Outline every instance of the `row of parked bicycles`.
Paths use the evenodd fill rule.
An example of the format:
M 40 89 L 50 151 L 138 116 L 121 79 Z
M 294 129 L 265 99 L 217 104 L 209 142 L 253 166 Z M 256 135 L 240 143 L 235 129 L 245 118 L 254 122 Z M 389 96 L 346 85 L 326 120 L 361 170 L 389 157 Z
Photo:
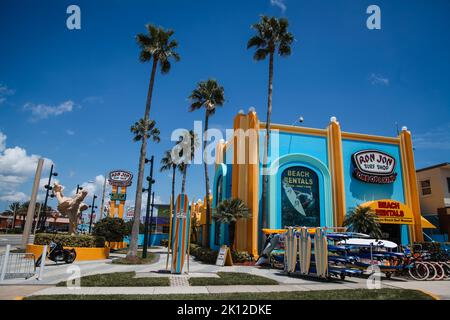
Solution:
M 421 281 L 428 280 L 450 280 L 450 256 L 447 248 L 437 248 L 425 249 L 420 245 L 415 245 L 412 252 L 405 258 L 408 259 L 407 264 L 411 267 L 407 268 L 409 276 L 415 280 Z

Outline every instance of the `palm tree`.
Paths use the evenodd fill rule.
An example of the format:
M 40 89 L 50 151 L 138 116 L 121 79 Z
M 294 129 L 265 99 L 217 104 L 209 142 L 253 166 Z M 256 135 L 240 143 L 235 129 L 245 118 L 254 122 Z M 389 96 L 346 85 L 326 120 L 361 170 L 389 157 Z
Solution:
M 267 195 L 267 188 L 268 178 L 265 171 L 267 165 L 270 133 L 270 125 L 272 109 L 273 70 L 275 53 L 283 57 L 291 55 L 291 45 L 294 39 L 293 35 L 288 30 L 288 20 L 284 18 L 279 19 L 274 17 L 261 16 L 260 22 L 253 25 L 252 28 L 256 31 L 256 35 L 251 38 L 250 39 L 247 44 L 247 49 L 254 47 L 256 50 L 253 57 L 256 61 L 264 60 L 269 55 L 269 72 L 268 95 L 267 109 L 266 130 L 264 154 L 263 167 L 262 206 L 262 222 L 263 228 L 267 227 L 266 203 Z
M 191 102 L 190 111 L 194 111 L 205 107 L 205 119 L 203 143 L 203 147 L 204 153 L 206 148 L 208 124 L 209 117 L 214 114 L 217 106 L 222 106 L 225 100 L 223 87 L 219 85 L 217 81 L 213 79 L 209 79 L 206 81 L 202 81 L 197 84 L 197 88 L 193 90 L 189 98 Z M 211 207 L 210 198 L 209 179 L 207 163 L 204 158 L 204 170 L 205 176 L 206 198 L 206 242 L 209 246 L 210 236 L 210 223 Z
M 364 206 L 357 206 L 356 208 L 352 208 L 348 213 L 342 225 L 349 227 L 350 230 L 354 232 L 369 234 L 371 236 L 377 238 L 381 238 L 382 234 L 381 227 L 378 221 L 375 213 L 370 207 Z
M 161 163 L 160 172 L 169 171 L 173 172 L 172 173 L 172 180 L 171 199 L 171 206 L 172 210 L 174 208 L 175 194 L 175 187 L 176 171 L 178 167 L 178 164 L 174 162 L 170 150 L 167 151 L 166 150 L 162 159 L 161 158 Z
M 142 141 L 146 141 L 151 138 L 155 142 L 159 143 L 160 139 L 160 132 L 158 128 L 156 128 L 156 123 L 154 120 L 146 119 L 141 118 L 131 126 L 130 131 L 134 134 L 133 141 L 135 142 Z M 130 248 L 127 255 L 128 258 L 136 258 L 137 254 L 138 239 L 140 218 L 141 211 L 142 191 L 142 180 L 141 182 L 141 187 L 137 186 L 138 190 L 137 189 L 136 194 L 140 193 L 140 197 L 136 199 L 135 205 L 134 220 L 130 242 Z M 141 164 L 145 164 L 145 148 L 144 150 L 144 159 Z M 135 211 L 137 207 L 139 207 L 139 211 Z M 142 168 L 142 175 L 145 169 Z M 142 152 L 142 146 L 141 149 Z
M 150 120 L 150 111 L 156 70 L 159 63 L 161 74 L 167 74 L 171 68 L 171 59 L 179 62 L 180 58 L 176 50 L 178 46 L 178 41 L 170 39 L 175 31 L 169 30 L 149 24 L 146 24 L 147 34 L 140 33 L 136 36 L 136 40 L 140 48 L 140 61 L 144 63 L 152 61 L 152 67 L 145 108 L 144 121 Z M 136 190 L 134 216 L 133 218 L 136 223 L 133 226 L 130 243 L 130 249 L 126 257 L 134 258 L 137 254 L 138 222 L 140 221 L 142 191 L 144 171 L 145 160 L 147 148 L 147 142 L 146 135 L 144 135 L 141 143 Z
M 179 165 L 180 170 L 183 175 L 182 180 L 182 184 L 181 193 L 185 195 L 185 189 L 187 173 L 187 169 L 190 163 L 194 157 L 195 151 L 199 146 L 199 142 L 197 134 L 195 134 L 193 130 L 188 131 L 190 132 L 185 132 L 183 136 L 182 135 L 177 143 L 177 145 L 181 147 L 181 150 L 179 154 L 182 160 Z M 190 155 L 184 155 L 182 151 L 186 149 L 190 150 Z
M 215 218 L 217 222 L 224 223 L 228 224 L 229 232 L 230 247 L 232 250 L 234 246 L 235 234 L 236 222 L 240 219 L 245 218 L 249 218 L 250 214 L 249 209 L 241 199 L 237 198 L 223 200 L 223 201 L 218 204 L 215 211 L 216 211 Z
M 12 229 L 15 229 L 16 218 L 18 213 L 19 213 L 20 207 L 20 202 L 14 202 L 10 204 L 8 208 L 13 214 Z

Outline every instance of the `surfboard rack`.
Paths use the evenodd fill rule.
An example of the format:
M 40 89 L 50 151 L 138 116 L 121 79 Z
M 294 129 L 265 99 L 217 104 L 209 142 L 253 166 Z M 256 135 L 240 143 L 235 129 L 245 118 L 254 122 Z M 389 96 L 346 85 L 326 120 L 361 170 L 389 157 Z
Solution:
M 360 275 L 362 273 L 360 269 L 348 267 L 352 262 L 351 257 L 339 256 L 339 260 L 334 256 L 329 257 L 329 253 L 334 253 L 337 246 L 331 246 L 327 243 L 334 240 L 326 238 L 328 233 L 345 232 L 347 228 L 339 227 L 318 227 L 314 228 L 308 227 L 295 226 L 293 227 L 285 227 L 286 232 L 282 233 L 277 230 L 278 232 L 271 233 L 267 232 L 267 234 L 272 234 L 272 237 L 280 237 L 276 240 L 284 243 L 284 253 L 283 258 L 284 272 L 290 276 L 295 276 L 311 278 L 316 278 L 329 281 L 335 278 L 343 280 L 348 276 Z

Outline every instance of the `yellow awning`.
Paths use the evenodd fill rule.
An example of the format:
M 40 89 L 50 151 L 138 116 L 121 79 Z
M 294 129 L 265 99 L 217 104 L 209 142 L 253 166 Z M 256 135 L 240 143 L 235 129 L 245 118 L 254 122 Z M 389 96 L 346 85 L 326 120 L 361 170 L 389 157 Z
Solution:
M 425 228 L 432 229 L 436 229 L 437 227 L 435 226 L 422 216 L 421 217 L 421 225 L 423 229 Z

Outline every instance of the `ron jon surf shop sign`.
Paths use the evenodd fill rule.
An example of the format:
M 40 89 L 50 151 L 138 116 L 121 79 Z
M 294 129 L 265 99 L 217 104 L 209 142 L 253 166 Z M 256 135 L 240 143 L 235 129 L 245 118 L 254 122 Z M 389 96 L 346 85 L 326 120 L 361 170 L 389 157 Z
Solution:
M 354 166 L 353 176 L 357 179 L 367 183 L 382 184 L 387 184 L 392 183 L 396 180 L 397 174 L 394 172 L 396 163 L 395 158 L 385 153 L 374 150 L 363 150 L 353 154 L 352 158 Z

